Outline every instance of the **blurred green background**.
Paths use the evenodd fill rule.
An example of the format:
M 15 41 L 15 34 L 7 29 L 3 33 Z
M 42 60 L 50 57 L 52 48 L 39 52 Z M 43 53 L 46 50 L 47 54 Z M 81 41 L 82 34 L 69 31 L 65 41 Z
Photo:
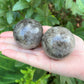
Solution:
M 18 23 L 17 22 L 25 18 L 30 18 L 34 19 L 38 21 L 43 25 L 56 26 L 62 26 L 67 28 L 73 33 L 77 35 L 83 39 L 84 41 L 84 0 L 0 0 L 0 33 L 4 32 L 5 31 L 13 31 L 14 26 Z M 66 77 L 55 74 L 50 73 L 33 67 L 6 57 L 0 53 L 0 84 L 84 84 L 84 81 L 78 80 L 80 79 Z

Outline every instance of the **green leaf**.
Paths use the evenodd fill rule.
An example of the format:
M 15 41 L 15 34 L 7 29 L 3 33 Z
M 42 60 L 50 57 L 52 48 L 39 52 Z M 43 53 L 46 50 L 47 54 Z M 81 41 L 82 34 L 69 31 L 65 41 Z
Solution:
M 73 3 L 72 8 L 71 9 L 73 14 L 77 14 L 79 10 L 77 7 L 76 3 Z
M 11 79 L 10 80 L 16 81 L 14 80 L 19 79 L 23 76 L 18 70 L 17 72 L 7 71 L 3 69 L 0 68 L 0 78 L 1 78 L 5 80 L 5 79 L 7 80 Z
M 5 19 L 2 17 L 0 17 L 0 26 L 5 26 L 7 24 L 6 19 Z
M 35 9 L 37 7 L 41 4 L 41 0 L 32 0 L 32 5 Z
M 4 3 L 4 1 L 2 0 L 0 0 L 0 2 Z
M 0 19 L 0 23 L 3 23 L 4 21 L 5 20 L 1 17 Z
M 35 73 L 34 71 L 33 81 L 36 81 L 40 78 L 45 74 L 45 71 L 40 69 L 36 69 Z
M 21 67 L 25 64 L 24 63 L 17 61 L 15 63 L 15 67 Z
M 0 17 L 5 15 L 6 10 L 0 9 Z
M 7 80 L 5 78 L 5 80 L 0 78 L 0 84 L 11 84 L 15 82 L 14 80 L 9 80 L 11 79 Z
M 18 12 L 13 12 L 14 18 L 15 19 L 19 18 L 17 19 L 19 19 L 20 17 L 20 13 Z
M 74 26 L 73 25 L 69 20 L 66 25 L 67 28 L 72 32 L 74 32 Z
M 51 22 L 51 25 L 60 24 L 60 23 L 57 19 L 56 17 L 52 16 L 48 16 L 48 20 L 50 24 Z
M 82 28 L 77 28 L 74 33 L 75 34 L 77 35 L 84 40 L 84 27 L 80 27 Z
M 29 9 L 28 9 L 26 14 L 25 17 L 26 18 L 30 18 L 32 15 L 34 10 L 31 8 Z
M 64 76 L 60 76 L 60 84 L 65 84 L 67 81 L 67 84 L 73 84 L 73 83 L 70 78 Z
M 70 78 L 70 80 L 71 80 L 73 84 L 77 84 L 75 78 Z M 78 82 L 78 84 L 79 84 L 79 83 Z
M 84 27 L 79 27 L 81 28 L 76 28 L 75 32 L 77 32 L 84 31 Z
M 50 27 L 51 24 L 48 19 L 48 17 L 44 17 L 44 18 L 42 22 L 43 25 L 49 25 Z
M 46 18 L 42 17 L 44 16 L 38 15 L 35 17 L 35 21 L 36 20 L 40 22 L 44 20 Z
M 43 12 L 45 17 L 48 17 L 51 13 L 49 9 L 48 4 L 47 3 L 43 5 Z
M 80 14 L 78 15 L 83 15 L 84 11 L 84 6 L 81 2 L 81 0 L 76 0 L 76 2 L 73 2 L 73 0 L 66 0 L 65 5 L 66 9 L 70 8 L 70 10 L 71 10 L 73 15 Z
M 0 32 L 4 30 L 5 28 L 2 26 L 0 26 Z
M 65 6 L 67 9 L 72 7 L 73 1 L 74 0 L 66 0 L 65 2 Z
M 3 75 L 0 75 L 0 84 L 8 84 L 16 82 L 15 81 L 15 80 L 19 80 L 23 75 L 20 73 L 14 73 L 6 71 L 4 71 Z
M 27 0 L 25 1 L 30 2 L 32 0 Z
M 44 11 L 40 8 L 36 8 L 36 10 L 39 15 L 44 16 Z
M 65 0 L 53 0 L 53 4 L 54 4 L 56 10 L 59 10 L 63 8 L 64 6 L 64 4 Z
M 12 59 L 5 56 L 1 54 L 1 51 L 0 53 L 0 84 L 9 84 L 15 82 L 16 79 L 20 79 L 23 75 L 20 73 L 20 69 L 19 71 L 18 69 L 14 67 L 15 62 L 16 61 Z
M 82 0 L 81 1 L 84 5 L 84 0 Z
M 84 0 L 77 0 L 76 3 L 77 5 L 81 12 L 82 11 L 84 14 Z
M 84 22 L 83 20 L 81 26 L 84 27 Z
M 75 79 L 78 83 L 79 84 L 84 84 L 84 81 L 83 81 L 79 79 Z
M 7 20 L 8 24 L 11 24 L 13 21 L 14 20 L 13 13 L 14 12 L 10 11 L 8 13 L 7 11 L 6 17 L 7 15 Z
M 16 2 L 16 3 L 13 7 L 13 11 L 22 10 L 29 7 L 27 2 L 25 1 L 19 0 L 21 1 Z
M 6 4 L 7 0 L 3 1 L 5 0 L 0 0 L 0 3 L 5 4 Z
M 15 60 L 13 60 L 9 58 L 4 56 L 5 55 L 0 54 L 0 68 L 2 68 L 6 70 L 13 71 L 14 71 L 14 70 L 15 66 L 14 68 Z
M 53 83 L 54 82 L 55 84 L 59 84 L 61 83 L 57 80 L 59 79 L 54 79 Z

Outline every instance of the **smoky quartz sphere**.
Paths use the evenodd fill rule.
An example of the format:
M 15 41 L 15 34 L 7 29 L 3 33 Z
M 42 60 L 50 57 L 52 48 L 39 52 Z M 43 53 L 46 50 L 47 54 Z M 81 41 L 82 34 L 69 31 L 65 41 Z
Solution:
M 38 22 L 32 19 L 25 19 L 17 23 L 14 29 L 13 34 L 14 38 L 16 42 L 19 46 L 20 47 L 24 48 L 25 49 L 32 49 L 36 47 L 40 44 L 42 37 L 43 33 L 43 29 L 41 24 Z
M 75 46 L 75 40 L 73 34 L 67 29 L 63 27 L 57 26 L 58 27 L 53 27 L 51 28 L 43 35 L 42 40 L 42 45 L 44 50 L 48 57 L 49 56 L 51 58 L 56 59 L 60 59 L 65 57 L 69 55 L 73 50 Z

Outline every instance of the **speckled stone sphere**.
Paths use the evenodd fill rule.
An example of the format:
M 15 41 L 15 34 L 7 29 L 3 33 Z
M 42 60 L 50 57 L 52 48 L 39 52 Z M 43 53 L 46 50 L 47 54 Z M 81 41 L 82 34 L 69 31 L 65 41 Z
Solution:
M 18 45 L 19 46 L 25 49 L 32 49 L 37 47 L 40 43 L 42 39 L 43 31 L 42 25 L 38 22 L 32 19 L 25 19 L 17 23 L 14 29 L 13 34 L 15 40 Z
M 75 46 L 75 40 L 73 34 L 67 29 L 63 27 L 57 26 L 58 27 L 53 27 L 48 30 L 44 35 L 42 39 L 42 45 L 44 50 L 48 57 L 49 56 L 51 58 L 56 59 L 60 59 L 65 57 L 69 55 L 73 50 Z

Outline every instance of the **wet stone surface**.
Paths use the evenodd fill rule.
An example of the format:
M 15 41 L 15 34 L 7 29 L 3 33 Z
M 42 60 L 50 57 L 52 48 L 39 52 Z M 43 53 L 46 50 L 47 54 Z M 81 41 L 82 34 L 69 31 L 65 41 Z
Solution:
M 42 45 L 45 52 L 50 58 L 56 59 L 60 59 L 65 57 L 69 55 L 73 50 L 75 46 L 75 40 L 73 34 L 67 29 L 63 27 L 57 26 L 58 27 L 53 27 L 48 30 L 44 35 L 42 39 Z
M 25 19 L 17 23 L 14 29 L 13 34 L 15 40 L 18 45 L 19 46 L 25 49 L 32 49 L 37 47 L 40 43 L 42 39 L 43 31 L 42 25 L 38 22 L 32 19 Z

